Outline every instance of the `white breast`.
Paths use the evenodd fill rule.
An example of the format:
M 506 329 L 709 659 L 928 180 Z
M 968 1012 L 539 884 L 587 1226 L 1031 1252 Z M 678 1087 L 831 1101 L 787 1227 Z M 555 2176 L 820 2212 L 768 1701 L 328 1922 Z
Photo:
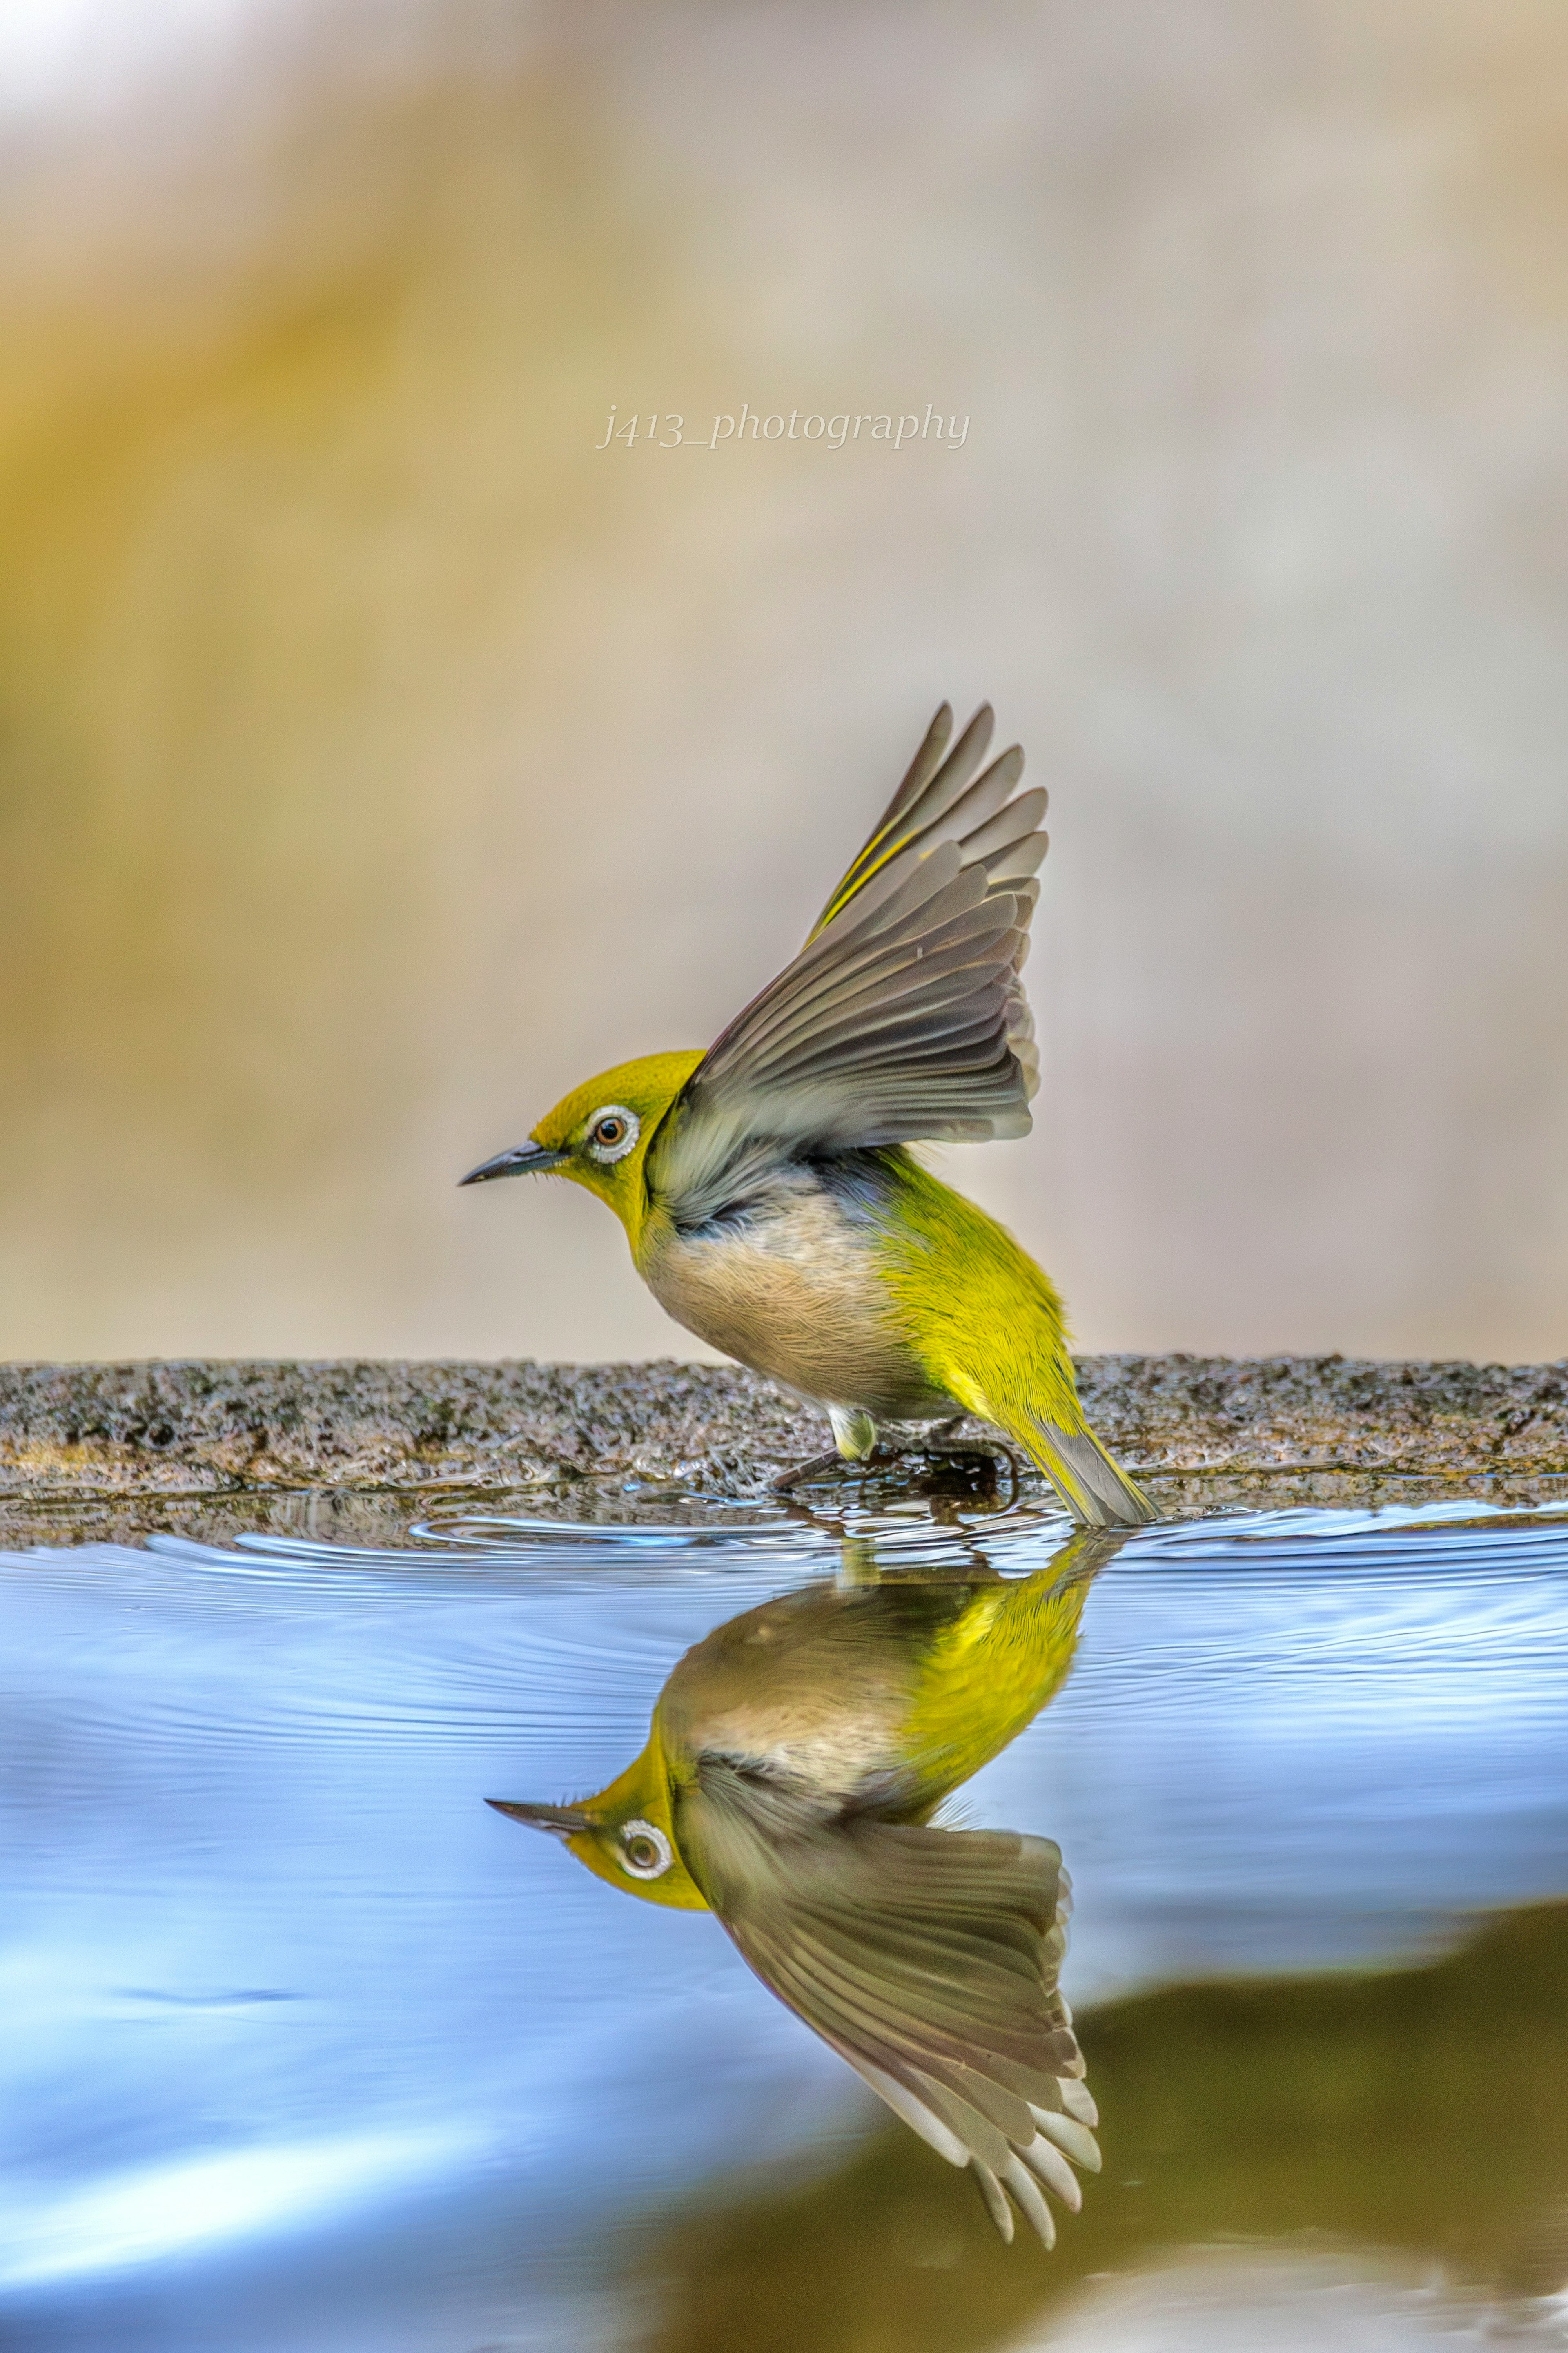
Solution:
M 864 1409 L 879 1419 L 926 1418 L 952 1409 L 951 1401 L 931 1387 L 901 1327 L 877 1261 L 875 1225 L 852 1214 L 808 1169 L 792 1169 L 782 1174 L 742 1218 L 686 1235 L 657 1219 L 639 1262 L 645 1280 L 669 1314 L 709 1344 L 815 1400 Z

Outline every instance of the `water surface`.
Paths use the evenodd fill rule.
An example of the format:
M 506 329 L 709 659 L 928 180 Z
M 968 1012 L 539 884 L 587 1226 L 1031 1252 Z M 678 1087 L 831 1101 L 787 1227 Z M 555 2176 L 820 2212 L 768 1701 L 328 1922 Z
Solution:
M 750 1972 L 714 1917 L 634 1901 L 486 1807 L 491 1796 L 556 1799 L 603 1788 L 638 1753 L 665 1679 L 690 1644 L 773 1596 L 875 1578 L 1037 1577 L 1062 1554 L 1064 1523 L 962 1493 L 817 1516 L 662 1501 L 627 1527 L 449 1512 L 435 1525 L 322 1502 L 308 1532 L 105 1544 L 64 1518 L 52 1543 L 1 1556 L 7 1869 L 0 1989 L 6 2184 L 0 2208 L 0 2345 L 146 2353 L 481 2353 L 506 2348 L 832 2348 L 1403 2346 L 1560 2330 L 1568 2236 L 1568 1518 L 1477 1507 L 1239 1514 L 1140 1531 L 1097 1569 L 1066 1686 L 942 1818 L 1055 1839 L 1077 1891 L 1068 1965 L 1106 2158 L 1054 2252 L 997 2240 L 969 2180 L 926 2148 Z

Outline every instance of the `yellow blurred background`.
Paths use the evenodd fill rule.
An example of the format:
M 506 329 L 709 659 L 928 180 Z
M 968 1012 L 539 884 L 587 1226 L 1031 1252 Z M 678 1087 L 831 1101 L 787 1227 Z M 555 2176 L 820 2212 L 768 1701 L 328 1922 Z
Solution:
M 794 949 L 942 699 L 990 700 L 1052 794 L 1052 845 L 1030 976 L 1047 1072 L 1032 1139 L 943 1158 L 1057 1272 L 1085 1347 L 1544 1356 L 1568 1350 L 1568 19 L 1554 0 L 974 0 L 350 7 L 316 0 L 23 0 L 0 26 L 0 1349 L 9 1356 L 701 1354 L 642 1293 L 604 1210 L 559 1185 L 457 1191 L 456 1180 L 595 1069 L 649 1049 L 703 1043 Z M 744 401 L 753 411 L 967 417 L 963 443 L 703 439 Z M 611 410 L 686 418 L 681 446 L 602 441 Z

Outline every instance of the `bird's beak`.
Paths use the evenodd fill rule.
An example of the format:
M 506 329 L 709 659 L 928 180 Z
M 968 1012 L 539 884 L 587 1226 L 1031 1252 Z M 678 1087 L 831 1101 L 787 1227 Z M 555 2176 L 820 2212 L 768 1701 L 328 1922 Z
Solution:
M 565 1841 L 592 1829 L 594 1824 L 591 1817 L 580 1808 L 491 1799 L 486 1799 L 487 1803 L 499 1812 Z
M 504 1151 L 475 1168 L 459 1181 L 460 1186 L 525 1174 L 548 1173 L 561 1166 L 570 1156 L 566 1152 L 539 1145 L 531 1143 Z

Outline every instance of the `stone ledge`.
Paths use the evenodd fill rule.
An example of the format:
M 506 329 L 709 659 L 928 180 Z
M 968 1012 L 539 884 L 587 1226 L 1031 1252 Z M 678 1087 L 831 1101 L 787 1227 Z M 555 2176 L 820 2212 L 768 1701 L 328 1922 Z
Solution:
M 0 1364 L 0 1496 L 279 1493 L 310 1488 L 553 1487 L 605 1475 L 761 1493 L 774 1470 L 826 1442 L 821 1418 L 762 1378 L 736 1367 L 673 1362 L 601 1366 L 347 1360 L 314 1362 L 204 1360 L 110 1364 Z M 1568 1362 L 1524 1366 L 1301 1357 L 1232 1359 L 1169 1355 L 1086 1357 L 1079 1367 L 1085 1405 L 1099 1431 L 1170 1509 L 1194 1508 L 1255 1482 L 1279 1499 L 1325 1500 L 1336 1482 L 1508 1481 L 1509 1487 L 1568 1475 Z

